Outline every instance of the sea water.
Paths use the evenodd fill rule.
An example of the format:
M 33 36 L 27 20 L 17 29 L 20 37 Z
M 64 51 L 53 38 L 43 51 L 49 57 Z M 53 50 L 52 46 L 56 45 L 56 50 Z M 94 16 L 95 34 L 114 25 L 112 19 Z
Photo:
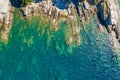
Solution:
M 60 30 L 56 32 L 52 31 L 49 30 L 50 24 L 46 22 L 46 25 L 39 25 L 39 23 L 40 19 L 36 17 L 29 20 L 26 19 L 20 16 L 21 15 L 20 11 L 16 9 L 14 14 L 14 18 L 12 28 L 10 33 L 9 40 L 7 44 L 4 44 L 0 43 L 0 80 L 120 80 L 120 70 L 117 63 L 116 59 L 113 54 L 114 54 L 111 47 L 110 42 L 109 35 L 106 33 L 99 33 L 97 28 L 95 27 L 97 24 L 95 19 L 91 19 L 89 23 L 86 26 L 86 28 L 80 30 L 81 40 L 81 46 L 71 47 L 71 45 L 67 45 L 65 42 L 65 36 L 64 38 L 66 26 L 64 22 L 60 24 L 62 25 Z

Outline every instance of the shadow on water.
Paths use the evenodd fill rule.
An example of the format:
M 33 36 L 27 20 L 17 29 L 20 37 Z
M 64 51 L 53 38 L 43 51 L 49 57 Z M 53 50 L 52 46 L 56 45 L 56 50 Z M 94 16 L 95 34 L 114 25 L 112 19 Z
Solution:
M 103 14 L 102 16 L 103 13 L 100 7 L 100 4 L 97 4 L 97 10 L 98 8 L 97 16 L 99 19 L 100 24 L 105 25 L 106 25 L 105 22 L 105 20 L 103 20 L 104 16 L 103 18 Z M 102 14 L 101 14 L 101 13 L 102 13 Z
M 72 3 L 76 5 L 77 6 L 79 5 L 77 4 L 81 1 L 79 0 L 53 0 L 53 4 L 57 7 L 61 9 L 67 9 L 69 4 Z
M 41 1 L 42 0 L 35 0 L 35 3 L 37 3 Z
M 17 8 L 20 8 L 22 3 L 22 0 L 10 0 L 10 2 L 12 5 L 13 6 Z M 36 3 L 37 3 L 41 1 L 42 0 L 32 0 Z
M 20 0 L 10 0 L 11 5 L 17 8 L 20 8 L 22 1 Z
M 53 5 L 54 5 L 60 9 L 67 9 L 69 4 L 71 3 L 71 2 L 77 6 L 80 1 L 81 0 L 53 0 Z M 13 6 L 17 8 L 21 8 L 20 7 L 22 3 L 22 0 L 10 0 L 10 1 L 12 5 Z M 43 0 L 32 0 L 36 3 L 37 3 Z

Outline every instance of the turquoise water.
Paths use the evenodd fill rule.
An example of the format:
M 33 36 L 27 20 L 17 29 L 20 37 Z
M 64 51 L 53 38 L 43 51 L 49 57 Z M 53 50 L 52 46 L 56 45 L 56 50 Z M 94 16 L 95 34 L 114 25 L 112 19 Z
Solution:
M 76 47 L 73 45 L 67 45 L 65 42 L 65 30 L 67 25 L 63 22 L 60 24 L 61 28 L 60 30 L 56 32 L 52 31 L 49 30 L 50 23 L 46 23 L 46 25 L 39 24 L 40 19 L 35 17 L 30 21 L 29 19 L 29 21 L 25 19 L 20 16 L 20 13 L 17 9 L 14 16 L 14 19 L 13 24 L 8 43 L 7 45 L 1 43 L 0 46 L 0 80 L 120 80 L 120 70 L 117 64 L 116 58 L 113 56 L 113 52 L 110 46 L 110 42 L 109 37 L 107 33 L 99 33 L 96 27 L 96 22 L 93 17 L 92 19 L 91 19 L 89 24 L 86 25 L 86 29 L 81 29 L 81 32 L 80 30 L 82 44 L 78 47 Z

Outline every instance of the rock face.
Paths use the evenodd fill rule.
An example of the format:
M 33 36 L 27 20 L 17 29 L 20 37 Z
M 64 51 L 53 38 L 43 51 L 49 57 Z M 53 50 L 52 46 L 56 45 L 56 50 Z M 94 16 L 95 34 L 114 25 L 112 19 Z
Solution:
M 115 33 L 114 37 L 112 36 L 110 37 L 114 39 L 114 38 L 118 40 L 116 41 L 119 41 L 120 37 L 120 29 L 119 25 L 120 27 L 120 21 L 119 23 L 120 19 L 120 16 L 119 18 L 120 14 L 120 10 L 119 7 L 117 3 L 117 0 L 91 0 L 93 1 L 89 0 L 85 0 L 87 1 L 84 1 L 84 3 L 79 3 L 78 8 L 79 13 L 80 17 L 81 19 L 82 17 L 82 21 L 85 22 L 90 19 L 89 18 L 90 16 L 94 16 L 97 18 L 95 19 L 99 21 L 98 23 L 102 24 L 103 27 L 107 27 L 105 28 L 107 29 L 109 34 L 112 35 L 113 31 L 114 33 L 115 31 Z M 115 43 L 117 42 L 115 41 L 112 42 Z M 112 44 L 114 45 L 116 44 Z
M 117 3 L 117 0 L 108 0 L 110 1 L 105 1 L 100 3 L 99 7 L 104 9 L 101 10 L 105 10 L 101 13 L 103 14 L 99 13 L 104 16 L 101 16 L 103 21 L 104 21 L 104 23 L 108 31 L 111 36 L 112 40 L 112 46 L 115 48 L 120 48 L 120 42 L 119 44 L 120 36 L 120 26 L 119 28 L 120 24 L 119 20 L 120 22 L 120 16 L 119 18 L 120 14 L 120 10 L 119 7 Z
M 8 35 L 10 31 L 12 22 L 12 11 L 13 9 L 9 1 L 10 0 L 0 0 L 0 39 L 7 40 L 8 40 Z
M 120 49 L 120 21 L 119 23 L 120 19 L 120 11 L 119 6 L 117 0 L 86 0 L 85 2 L 80 4 L 78 7 L 80 12 L 79 11 L 81 18 L 82 16 L 84 21 L 83 22 L 89 18 L 91 16 L 96 16 L 96 20 L 98 20 L 98 24 L 101 24 L 102 27 L 106 27 L 106 28 L 108 32 L 111 37 L 111 45 L 113 49 L 113 51 L 118 52 L 118 54 L 116 54 L 120 62 L 120 52 L 117 51 Z M 84 6 L 84 7 L 81 6 L 85 5 Z
M 118 53 L 119 54 L 116 54 L 118 58 L 117 57 L 118 61 L 120 61 L 120 57 L 119 59 L 120 55 L 120 52 L 118 51 L 120 48 L 120 21 L 119 23 L 120 19 L 120 11 L 119 7 L 118 2 L 117 0 L 93 0 L 93 2 L 90 2 L 93 4 L 97 6 L 97 8 L 96 8 L 98 12 L 98 13 L 100 16 L 98 18 L 100 22 L 101 20 L 101 24 L 106 27 L 106 30 L 107 28 L 109 35 L 110 33 L 111 39 L 111 45 L 114 51 Z M 90 1 L 92 0 L 88 0 Z

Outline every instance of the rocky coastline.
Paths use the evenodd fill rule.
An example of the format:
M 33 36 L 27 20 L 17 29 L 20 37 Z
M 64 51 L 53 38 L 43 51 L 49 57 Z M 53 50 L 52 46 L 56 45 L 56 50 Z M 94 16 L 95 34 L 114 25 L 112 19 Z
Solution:
M 12 25 L 13 15 L 14 8 L 9 1 L 10 0 L 0 0 L 0 39 L 7 41 L 8 39 L 9 33 Z
M 98 22 L 98 27 L 102 32 L 102 27 L 105 27 L 109 34 L 111 39 L 111 45 L 114 51 L 117 52 L 120 48 L 120 21 L 120 11 L 119 7 L 118 2 L 117 0 L 86 0 L 83 2 L 79 2 L 77 6 L 75 4 L 71 3 L 69 4 L 67 9 L 60 9 L 54 5 L 53 4 L 52 0 L 41 0 L 41 1 L 37 3 L 33 3 L 29 4 L 28 5 L 24 7 L 20 7 L 20 8 L 23 12 L 23 13 L 27 19 L 28 18 L 35 15 L 46 16 L 48 20 L 52 19 L 52 26 L 54 27 L 54 31 L 56 31 L 60 28 L 58 28 L 58 23 L 62 21 L 65 21 L 67 24 L 72 23 L 72 28 L 73 36 L 70 36 L 67 40 L 66 38 L 66 43 L 68 44 L 72 44 L 73 40 L 77 43 L 78 47 L 81 43 L 80 34 L 80 28 L 77 24 L 77 18 L 80 18 L 80 20 L 79 20 L 82 24 L 83 27 L 85 27 L 86 23 L 89 22 L 91 16 L 93 16 L 95 17 L 97 22 Z M 10 31 L 12 23 L 12 22 L 13 16 L 12 18 L 12 13 L 14 9 L 11 5 L 9 1 L 7 0 L 6 1 L 0 0 L 0 29 L 1 39 L 8 40 L 8 35 Z M 115 54 L 118 56 L 120 56 L 120 54 Z M 2 5 L 2 4 L 6 4 L 7 5 Z M 3 3 L 6 2 L 8 3 Z M 73 37 L 74 36 L 76 37 Z
M 75 4 L 70 3 L 67 9 L 60 9 L 55 6 L 53 6 L 53 3 L 49 0 L 44 0 L 38 3 L 34 3 L 30 4 L 25 7 L 21 8 L 23 10 L 24 14 L 26 17 L 30 17 L 30 16 L 38 14 L 40 15 L 45 14 L 50 17 L 53 17 L 55 22 L 57 16 L 57 19 L 63 20 L 67 21 L 67 20 L 75 22 L 75 21 L 77 17 L 78 14 L 80 18 L 80 19 L 83 24 L 87 22 L 91 16 L 95 16 L 98 21 L 98 23 L 102 24 L 103 27 L 107 27 L 106 28 L 110 34 L 111 34 L 113 30 L 116 34 L 117 39 L 119 39 L 120 33 L 119 24 L 120 26 L 119 21 L 120 19 L 119 18 L 120 12 L 119 7 L 117 3 L 117 0 L 108 0 L 110 1 L 102 0 L 96 0 L 90 1 L 92 0 L 86 0 L 82 3 L 80 3 L 80 1 L 78 6 L 73 5 Z M 100 21 L 101 19 L 103 23 L 100 23 Z M 97 16 L 98 14 L 99 16 L 99 17 Z
M 52 18 L 53 20 L 53 24 L 56 24 L 62 20 L 63 20 L 69 23 L 73 23 L 72 31 L 73 31 L 75 37 L 74 37 L 76 42 L 77 40 L 77 45 L 80 45 L 81 41 L 80 42 L 80 37 L 79 33 L 80 29 L 76 22 L 77 17 L 79 17 L 83 27 L 85 27 L 85 25 L 88 21 L 89 22 L 91 16 L 93 16 L 95 17 L 99 27 L 100 31 L 102 30 L 102 27 L 106 28 L 107 31 L 110 36 L 111 40 L 111 45 L 113 49 L 112 50 L 119 54 L 115 54 L 115 56 L 120 57 L 119 51 L 118 51 L 120 48 L 120 26 L 119 28 L 120 24 L 120 11 L 119 6 L 117 2 L 117 0 L 85 0 L 83 3 L 79 2 L 77 6 L 76 7 L 73 3 L 69 4 L 67 9 L 60 9 L 53 5 L 52 1 L 50 0 L 43 0 L 38 3 L 34 3 L 30 4 L 25 7 L 21 8 L 21 9 L 26 17 L 27 18 L 34 15 L 38 14 L 40 15 L 44 14 L 48 16 L 48 19 Z M 68 44 L 71 44 L 73 41 L 74 40 L 73 37 L 70 37 L 67 41 Z M 55 25 L 55 31 L 57 31 L 57 25 Z
M 43 16 L 47 16 L 47 18 L 48 20 L 46 21 L 52 20 L 52 27 L 54 27 L 54 31 L 57 31 L 58 29 L 58 24 L 62 21 L 64 21 L 68 24 L 72 23 L 72 28 L 73 36 L 70 36 L 67 40 L 66 38 L 66 43 L 68 44 L 72 44 L 75 40 L 78 46 L 80 45 L 80 36 L 79 31 L 80 31 L 78 26 L 77 25 L 77 14 L 76 7 L 75 5 L 71 3 L 68 7 L 68 9 L 60 9 L 55 6 L 53 6 L 53 3 L 49 0 L 46 1 L 44 0 L 38 3 L 32 3 L 28 5 L 25 7 L 21 7 L 21 9 L 26 18 L 29 18 L 31 16 L 38 15 Z M 74 37 L 75 36 L 77 37 Z

